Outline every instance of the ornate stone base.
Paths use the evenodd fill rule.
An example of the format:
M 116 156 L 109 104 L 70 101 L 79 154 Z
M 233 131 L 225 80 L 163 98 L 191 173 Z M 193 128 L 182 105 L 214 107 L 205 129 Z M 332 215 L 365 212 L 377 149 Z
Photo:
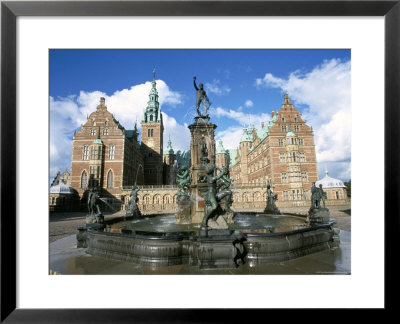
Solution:
M 330 216 L 329 209 L 325 208 L 310 208 L 309 213 L 309 215 L 307 221 L 311 224 L 325 224 L 329 223 L 330 219 Z
M 96 224 L 94 223 L 103 224 L 104 222 L 104 216 L 101 214 L 90 214 L 86 216 L 86 221 L 85 219 L 86 224 Z
M 277 215 L 281 214 L 279 209 L 275 206 L 271 207 L 269 206 L 268 205 L 264 211 L 265 214 L 276 215 Z
M 190 224 L 191 222 L 191 211 L 193 203 L 190 199 L 189 195 L 188 198 L 180 201 L 178 201 L 178 210 L 175 215 L 177 224 Z
M 226 222 L 228 223 L 226 224 L 233 224 L 235 223 L 233 219 L 234 215 L 234 212 L 232 211 L 228 211 L 222 216 L 224 217 Z
M 218 216 L 216 220 L 210 219 L 208 221 L 208 227 L 211 229 L 228 229 L 228 224 L 224 217 L 221 215 L 219 216 Z
M 137 208 L 132 210 L 127 210 L 125 216 L 126 217 L 139 217 L 141 214 L 139 209 Z

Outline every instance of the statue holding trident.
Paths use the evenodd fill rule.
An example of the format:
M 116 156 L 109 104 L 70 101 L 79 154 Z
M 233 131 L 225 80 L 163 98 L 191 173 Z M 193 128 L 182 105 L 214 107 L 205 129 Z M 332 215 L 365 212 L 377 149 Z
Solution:
M 196 90 L 196 106 L 197 112 L 200 117 L 209 115 L 207 113 L 208 109 L 211 105 L 211 103 L 208 98 L 206 94 L 206 92 L 203 88 L 203 84 L 201 82 L 197 88 L 196 81 L 196 77 L 195 75 L 193 79 L 194 81 L 194 86 Z M 200 103 L 203 103 L 204 111 L 204 115 L 201 114 L 200 109 Z M 207 108 L 206 102 L 208 103 L 208 107 Z

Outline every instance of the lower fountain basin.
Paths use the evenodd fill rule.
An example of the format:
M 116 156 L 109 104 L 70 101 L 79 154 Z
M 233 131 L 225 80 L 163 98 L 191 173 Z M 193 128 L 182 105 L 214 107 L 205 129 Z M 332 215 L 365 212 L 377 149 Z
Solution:
M 336 221 L 332 220 L 328 223 L 311 226 L 306 223 L 306 218 L 292 215 L 273 215 L 253 214 L 238 214 L 234 216 L 235 224 L 229 224 L 229 230 L 221 235 L 201 235 L 200 224 L 175 224 L 175 215 L 160 215 L 138 219 L 125 220 L 111 224 L 106 223 L 104 227 L 94 227 L 80 228 L 80 241 L 87 249 L 87 253 L 108 258 L 145 265 L 164 266 L 184 264 L 197 265 L 201 268 L 237 267 L 245 262 L 252 266 L 262 263 L 288 260 L 326 249 L 336 245 L 333 225 Z

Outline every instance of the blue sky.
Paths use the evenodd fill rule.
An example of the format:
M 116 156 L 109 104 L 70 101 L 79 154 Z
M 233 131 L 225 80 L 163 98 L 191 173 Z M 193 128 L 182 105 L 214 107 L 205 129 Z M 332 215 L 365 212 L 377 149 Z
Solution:
M 193 85 L 193 76 L 197 76 L 198 83 L 203 83 L 212 104 L 210 113 L 212 121 L 217 124 L 216 138 L 223 140 L 225 148 L 234 148 L 238 145 L 243 125 L 252 123 L 257 129 L 262 121 L 267 122 L 271 116 L 271 111 L 279 109 L 283 100 L 283 94 L 288 93 L 292 101 L 315 131 L 320 178 L 328 168 L 330 175 L 346 181 L 350 179 L 351 139 L 351 105 L 350 50 L 225 50 L 50 50 L 50 178 L 58 171 L 70 168 L 71 140 L 73 132 L 85 122 L 87 115 L 94 111 L 101 96 L 105 96 L 108 108 L 127 129 L 131 129 L 136 119 L 139 123 L 148 98 L 153 69 L 156 68 L 156 77 L 165 124 L 164 137 L 171 137 L 174 149 L 188 149 L 190 140 L 187 125 L 192 123 L 195 112 L 195 91 Z

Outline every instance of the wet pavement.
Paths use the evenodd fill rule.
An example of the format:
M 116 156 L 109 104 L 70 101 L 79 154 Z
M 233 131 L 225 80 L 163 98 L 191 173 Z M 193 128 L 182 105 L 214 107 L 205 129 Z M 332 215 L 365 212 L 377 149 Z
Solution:
M 85 274 L 100 275 L 124 275 L 147 274 L 162 275 L 166 274 L 177 275 L 203 274 L 207 275 L 214 274 L 226 275 L 231 274 L 244 275 L 267 274 L 288 275 L 325 274 L 346 275 L 351 274 L 351 232 L 340 230 L 340 245 L 326 250 L 283 262 L 267 263 L 251 267 L 248 264 L 242 265 L 237 268 L 232 268 L 201 270 L 196 266 L 182 265 L 159 267 L 144 266 L 137 264 L 113 260 L 86 254 L 84 248 L 76 248 L 76 235 L 71 235 L 50 243 L 50 273 L 58 274 L 79 275 Z

